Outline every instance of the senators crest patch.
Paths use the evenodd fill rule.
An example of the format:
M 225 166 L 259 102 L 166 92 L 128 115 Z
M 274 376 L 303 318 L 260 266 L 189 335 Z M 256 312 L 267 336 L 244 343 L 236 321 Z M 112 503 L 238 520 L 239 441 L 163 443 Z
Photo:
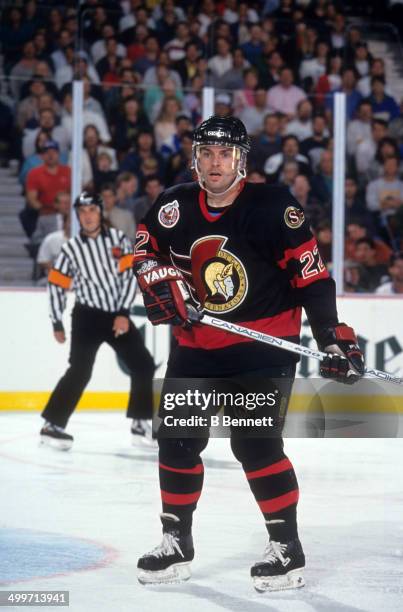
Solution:
M 231 311 L 238 307 L 246 297 L 248 286 L 247 274 L 241 261 L 232 253 L 224 248 L 227 238 L 220 236 L 211 236 L 195 241 L 191 249 L 192 272 L 197 292 L 202 301 L 205 311 L 213 313 L 222 313 Z
M 303 223 L 305 219 L 303 211 L 294 206 L 289 206 L 285 211 L 284 216 L 284 220 L 287 226 L 292 229 L 296 229 L 300 227 Z
M 161 225 L 166 228 L 171 228 L 175 226 L 179 219 L 180 215 L 179 208 L 179 204 L 177 199 L 162 206 L 159 211 L 158 215 L 158 219 Z

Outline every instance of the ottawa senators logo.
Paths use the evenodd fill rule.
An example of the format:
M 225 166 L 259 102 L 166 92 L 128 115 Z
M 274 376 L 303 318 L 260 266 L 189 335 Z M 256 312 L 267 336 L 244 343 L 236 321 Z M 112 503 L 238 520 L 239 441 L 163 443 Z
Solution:
M 287 226 L 292 229 L 296 229 L 300 227 L 303 223 L 305 218 L 303 211 L 294 206 L 289 206 L 285 211 L 284 216 L 284 220 Z
M 172 201 L 174 202 L 170 202 L 161 207 L 158 214 L 158 219 L 161 225 L 166 228 L 171 228 L 176 225 L 178 221 L 180 216 L 179 209 L 179 204 L 177 200 Z
M 223 248 L 228 239 L 221 236 L 213 236 L 197 240 L 191 247 L 192 274 L 197 294 L 205 310 L 214 313 L 228 312 L 238 307 L 243 301 L 247 293 L 248 283 L 246 272 L 240 260 L 229 251 Z

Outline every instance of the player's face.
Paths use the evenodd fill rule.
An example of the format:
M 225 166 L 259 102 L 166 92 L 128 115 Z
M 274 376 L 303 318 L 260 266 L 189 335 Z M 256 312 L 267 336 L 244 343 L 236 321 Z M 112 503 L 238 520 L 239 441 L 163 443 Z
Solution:
M 233 182 L 237 175 L 238 160 L 235 156 L 238 151 L 232 147 L 224 147 L 217 145 L 205 146 L 200 147 L 198 155 L 198 167 L 205 185 L 210 191 L 220 193 L 227 189 Z
M 79 222 L 85 234 L 90 235 L 96 234 L 100 231 L 101 221 L 101 212 L 99 207 L 95 205 L 90 205 L 86 206 L 83 206 L 78 209 Z

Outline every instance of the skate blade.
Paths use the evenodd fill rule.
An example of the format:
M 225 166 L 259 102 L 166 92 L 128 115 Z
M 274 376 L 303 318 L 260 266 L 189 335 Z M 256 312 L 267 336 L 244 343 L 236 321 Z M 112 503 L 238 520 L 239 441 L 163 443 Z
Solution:
M 40 436 L 40 446 L 45 446 L 59 450 L 64 451 L 69 451 L 72 447 L 74 441 L 64 440 L 58 440 L 50 438 L 47 436 Z
M 173 565 L 165 570 L 157 571 L 153 571 L 139 570 L 137 578 L 142 585 L 155 585 L 175 583 L 179 583 L 188 580 L 191 576 L 190 562 L 186 562 Z
M 300 569 L 289 571 L 285 576 L 253 576 L 253 583 L 255 590 L 261 593 L 269 591 L 277 591 L 300 588 L 306 585 Z

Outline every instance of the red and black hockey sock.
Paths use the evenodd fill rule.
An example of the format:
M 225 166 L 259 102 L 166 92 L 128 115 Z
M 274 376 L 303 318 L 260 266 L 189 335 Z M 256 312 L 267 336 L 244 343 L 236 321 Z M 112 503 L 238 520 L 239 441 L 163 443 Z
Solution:
M 204 467 L 199 454 L 194 454 L 188 451 L 195 449 L 197 445 L 191 444 L 191 440 L 169 440 L 161 452 L 161 441 L 160 445 L 159 471 L 161 494 L 163 512 L 176 515 L 180 519 L 179 530 L 184 535 L 190 534 L 192 525 L 192 516 L 202 491 L 204 472 Z
M 284 454 L 276 459 L 270 458 L 259 465 L 249 466 L 243 465 L 249 485 L 266 521 L 267 529 L 272 540 L 284 542 L 294 539 L 298 537 L 297 527 L 296 508 L 299 496 L 298 484 L 293 466 L 288 458 Z

